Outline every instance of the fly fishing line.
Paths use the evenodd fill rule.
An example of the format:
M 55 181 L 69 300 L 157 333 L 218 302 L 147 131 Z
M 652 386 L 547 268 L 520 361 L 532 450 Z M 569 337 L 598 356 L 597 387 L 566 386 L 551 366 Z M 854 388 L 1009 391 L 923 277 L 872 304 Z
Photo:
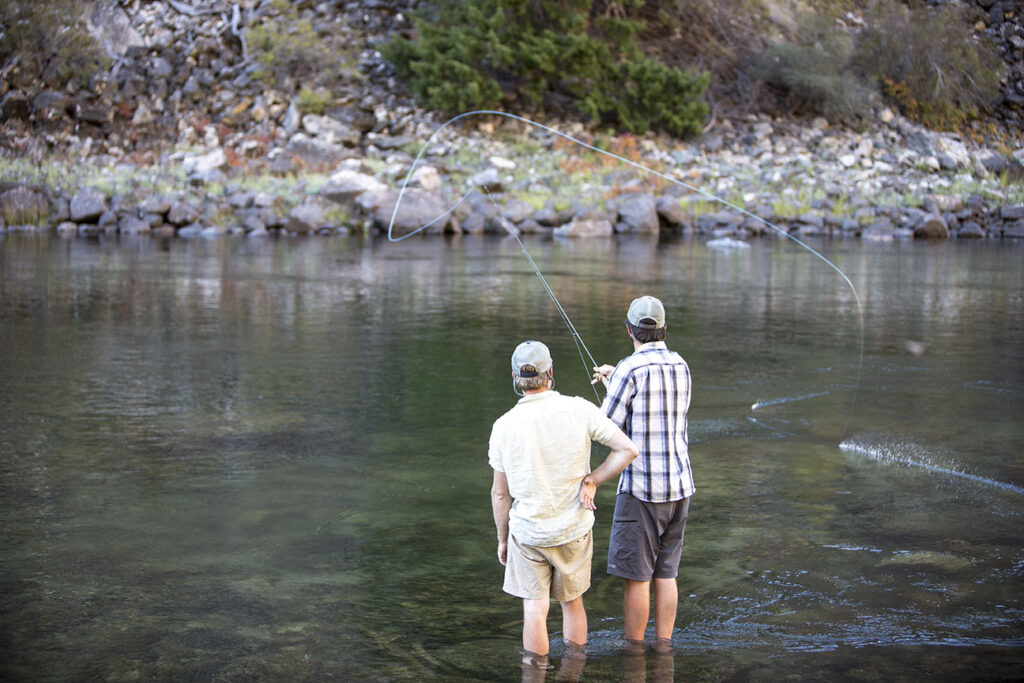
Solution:
M 859 357 L 856 383 L 850 409 L 847 415 L 847 424 L 858 394 L 863 370 L 864 340 L 864 317 L 862 305 L 855 286 L 848 276 L 834 263 L 814 248 L 794 235 L 765 219 L 713 193 L 591 144 L 546 125 L 521 116 L 495 110 L 473 110 L 452 117 L 435 130 L 419 150 L 401 185 L 387 230 L 388 241 L 398 242 L 418 233 L 448 216 L 476 189 L 471 187 L 446 211 L 411 232 L 398 237 L 394 236 L 393 229 L 404 194 L 422 158 L 431 147 L 436 137 L 447 128 L 464 119 L 477 116 L 497 116 L 516 121 L 550 133 L 581 147 L 613 159 L 670 183 L 696 193 L 757 221 L 778 234 L 792 241 L 824 263 L 835 272 L 850 289 L 857 309 L 859 329 Z M 546 290 L 555 303 L 578 344 L 583 344 L 581 339 L 524 246 L 523 251 L 543 283 Z M 510 234 L 515 234 L 515 228 L 506 227 Z

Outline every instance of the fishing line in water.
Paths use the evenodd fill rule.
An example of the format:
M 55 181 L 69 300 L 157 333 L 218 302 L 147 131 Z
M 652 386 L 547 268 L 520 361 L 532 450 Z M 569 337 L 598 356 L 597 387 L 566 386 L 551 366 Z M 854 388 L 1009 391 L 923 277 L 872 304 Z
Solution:
M 859 328 L 859 357 L 857 377 L 850 409 L 847 415 L 847 424 L 857 397 L 863 370 L 864 343 L 864 317 L 862 305 L 856 289 L 849 277 L 834 263 L 818 251 L 794 235 L 765 219 L 717 195 L 614 153 L 598 147 L 546 125 L 518 115 L 494 110 L 474 110 L 457 115 L 449 119 L 433 132 L 419 150 L 401 185 L 387 230 L 389 242 L 399 242 L 426 229 L 451 214 L 476 188 L 470 188 L 450 207 L 441 214 L 413 231 L 398 237 L 393 236 L 394 224 L 404 195 L 414 173 L 422 158 L 431 147 L 435 139 L 443 130 L 464 119 L 479 116 L 497 116 L 516 121 L 557 136 L 574 144 L 618 161 L 700 195 L 758 221 L 765 226 L 797 244 L 827 265 L 843 280 L 850 290 L 857 308 Z M 520 239 L 516 230 L 501 216 L 503 226 L 516 240 L 567 324 L 581 354 L 589 352 L 575 328 Z
M 921 468 L 935 473 L 958 478 L 1024 495 L 1024 487 L 991 478 L 973 474 L 957 469 L 932 463 L 927 455 L 914 452 L 919 450 L 910 445 L 902 445 L 902 450 L 881 444 L 872 444 L 854 440 L 845 440 L 838 445 L 842 451 L 859 454 L 880 462 L 889 462 L 910 467 Z

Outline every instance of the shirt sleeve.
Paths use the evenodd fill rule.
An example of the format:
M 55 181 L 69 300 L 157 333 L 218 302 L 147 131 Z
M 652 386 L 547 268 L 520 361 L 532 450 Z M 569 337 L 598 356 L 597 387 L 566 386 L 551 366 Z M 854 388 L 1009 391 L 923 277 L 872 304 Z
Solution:
M 488 453 L 488 460 L 491 467 L 495 470 L 501 472 L 505 472 L 502 462 L 501 453 L 498 434 L 499 430 L 497 421 L 493 426 L 489 440 Z
M 628 435 L 627 425 L 631 403 L 635 390 L 632 373 L 625 369 L 621 362 L 610 377 L 608 385 L 608 392 L 602 404 L 601 409 L 611 420 L 615 424 Z
M 595 405 L 586 399 L 578 398 L 585 406 L 585 414 L 589 435 L 592 441 L 596 441 L 603 444 L 611 438 L 617 428 L 615 424 Z

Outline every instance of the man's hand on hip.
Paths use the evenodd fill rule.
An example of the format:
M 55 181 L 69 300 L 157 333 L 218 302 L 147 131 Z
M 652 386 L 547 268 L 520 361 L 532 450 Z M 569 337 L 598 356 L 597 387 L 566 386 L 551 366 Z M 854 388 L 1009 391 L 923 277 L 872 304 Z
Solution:
M 594 500 L 597 488 L 597 484 L 588 473 L 581 482 L 579 498 L 582 506 L 588 510 L 596 510 L 596 506 Z

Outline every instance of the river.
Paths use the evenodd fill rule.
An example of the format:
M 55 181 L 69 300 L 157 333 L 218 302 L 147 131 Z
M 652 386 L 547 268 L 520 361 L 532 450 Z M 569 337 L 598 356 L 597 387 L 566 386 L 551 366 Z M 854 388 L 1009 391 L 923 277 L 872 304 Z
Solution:
M 399 243 L 364 237 L 196 240 L 69 239 L 11 235 L 0 238 L 0 600 L 4 680 L 519 680 L 521 604 L 502 592 L 491 517 L 486 443 L 492 421 L 513 405 L 508 359 L 518 341 L 540 338 L 552 348 L 558 391 L 597 399 L 572 337 L 514 240 L 499 237 L 415 238 Z M 682 562 L 675 656 L 622 656 L 621 583 L 603 573 L 615 486 L 599 490 L 588 655 L 581 674 L 561 659 L 558 609 L 552 610 L 552 673 L 581 680 L 908 680 L 1003 680 L 1021 675 L 1024 652 L 1024 244 L 825 241 L 811 244 L 848 276 L 855 290 L 827 264 L 791 241 L 765 238 L 742 250 L 718 251 L 695 239 L 526 240 L 526 245 L 594 358 L 612 364 L 631 350 L 621 321 L 632 297 L 653 293 L 667 304 L 668 343 L 689 361 L 694 379 L 690 440 L 696 485 Z

